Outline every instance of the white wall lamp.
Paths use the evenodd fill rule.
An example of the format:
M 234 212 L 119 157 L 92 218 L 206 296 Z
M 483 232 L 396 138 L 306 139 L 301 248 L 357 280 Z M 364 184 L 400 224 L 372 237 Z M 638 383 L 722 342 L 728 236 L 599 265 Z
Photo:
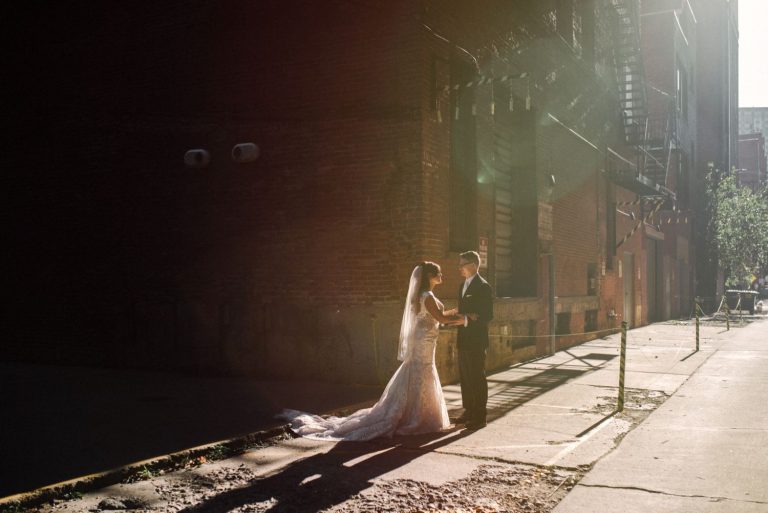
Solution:
M 259 147 L 253 143 L 242 143 L 234 146 L 231 153 L 232 159 L 234 162 L 241 163 L 246 163 L 255 161 L 259 157 L 260 151 Z
M 202 168 L 207 167 L 210 162 L 210 154 L 207 150 L 203 149 L 191 149 L 186 152 L 184 156 L 184 162 L 187 167 L 196 168 Z

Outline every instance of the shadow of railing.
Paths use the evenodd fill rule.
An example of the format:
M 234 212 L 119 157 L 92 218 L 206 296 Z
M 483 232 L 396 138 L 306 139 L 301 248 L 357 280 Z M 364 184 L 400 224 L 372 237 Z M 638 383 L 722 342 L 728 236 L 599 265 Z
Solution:
M 572 360 L 551 365 L 551 367 L 533 375 L 517 379 L 508 380 L 502 379 L 497 375 L 488 380 L 490 387 L 488 405 L 488 422 L 492 421 L 505 415 L 520 406 L 572 380 L 605 367 L 608 362 L 618 357 L 618 355 L 609 353 L 590 353 L 579 357 L 568 350 L 563 353 L 571 356 Z M 574 361 L 584 368 L 562 368 L 566 366 L 574 365 Z M 602 363 L 594 364 L 589 361 L 599 361 Z M 541 365 L 541 360 L 536 364 Z
M 571 380 L 590 372 L 590 369 L 565 369 L 553 368 L 541 372 L 533 376 L 511 381 L 492 379 L 488 383 L 492 385 L 488 402 L 488 422 L 492 421 L 501 417 L 518 407 L 554 389 Z M 501 383 L 503 386 L 494 386 Z

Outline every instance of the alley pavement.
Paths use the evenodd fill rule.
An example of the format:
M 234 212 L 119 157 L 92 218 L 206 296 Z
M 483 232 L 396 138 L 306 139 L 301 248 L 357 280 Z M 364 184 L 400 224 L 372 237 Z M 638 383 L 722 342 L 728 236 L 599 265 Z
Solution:
M 357 443 L 337 443 L 288 438 L 238 455 L 130 483 L 120 483 L 44 507 L 39 510 L 82 512 L 108 508 L 110 501 L 130 501 L 147 511 L 497 511 L 570 512 L 699 511 L 768 512 L 768 418 L 764 397 L 768 389 L 768 321 L 762 320 L 726 331 L 722 325 L 703 323 L 699 351 L 695 351 L 694 325 L 690 322 L 661 323 L 628 331 L 625 411 L 616 414 L 620 334 L 578 345 L 543 359 L 513 366 L 489 376 L 489 426 L 471 432 L 459 426 L 441 434 Z M 364 404 L 378 397 L 378 389 L 306 385 L 296 388 L 222 380 L 204 385 L 181 381 L 161 388 L 168 399 L 156 408 L 163 421 L 146 416 L 143 423 L 122 406 L 122 418 L 144 434 L 136 439 L 136 448 L 150 452 L 137 441 L 158 438 L 152 447 L 167 447 L 222 439 L 245 430 L 281 407 L 321 412 L 355 403 Z M 40 440 L 34 452 L 17 449 L 14 463 L 36 477 L 61 446 L 73 445 L 61 434 L 52 440 Z M 173 406 L 205 390 L 214 406 L 208 413 L 187 405 L 187 414 L 179 416 Z M 455 384 L 443 387 L 452 415 L 460 412 L 460 390 Z M 161 395 L 151 380 L 142 394 Z M 82 414 L 96 404 L 86 400 L 76 409 Z M 120 433 L 104 435 L 113 444 L 120 443 Z M 81 446 L 91 441 L 84 434 L 74 439 Z M 270 406 L 261 412 L 258 402 L 266 401 Z M 50 418 L 51 434 L 59 422 Z M 209 422 L 209 432 L 195 425 Z
M 601 512 L 637 513 L 650 511 L 707 513 L 724 512 L 731 513 L 768 512 L 768 342 L 768 323 L 764 322 L 717 335 L 713 345 L 716 350 L 676 392 L 672 397 L 624 439 L 617 449 L 598 462 L 556 509 L 557 513 L 593 512 L 597 503 Z

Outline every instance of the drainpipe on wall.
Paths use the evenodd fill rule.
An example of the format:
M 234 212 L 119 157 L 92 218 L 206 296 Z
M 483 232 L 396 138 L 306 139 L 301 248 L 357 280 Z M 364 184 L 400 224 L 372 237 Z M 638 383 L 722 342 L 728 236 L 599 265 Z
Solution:
M 553 356 L 556 351 L 556 302 L 555 271 L 555 256 L 552 252 L 549 257 L 550 291 L 550 306 L 551 310 L 550 317 L 551 328 L 550 347 L 550 352 Z
M 550 336 L 549 351 L 549 355 L 554 355 L 556 351 L 556 312 L 555 279 L 555 257 L 553 252 L 548 253 L 543 253 L 542 256 L 548 256 L 548 278 L 549 314 Z

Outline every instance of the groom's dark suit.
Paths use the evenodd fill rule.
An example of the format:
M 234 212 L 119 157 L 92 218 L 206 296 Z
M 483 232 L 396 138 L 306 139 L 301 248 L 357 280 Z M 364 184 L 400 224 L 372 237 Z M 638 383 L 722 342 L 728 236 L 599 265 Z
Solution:
M 462 295 L 464 283 L 459 286 L 459 293 L 458 310 L 460 314 L 478 314 L 478 320 L 468 319 L 467 327 L 459 326 L 457 339 L 459 351 L 459 364 L 462 398 L 465 415 L 469 423 L 484 424 L 486 420 L 486 408 L 488 393 L 487 382 L 485 376 L 485 367 L 486 351 L 489 346 L 488 324 L 493 319 L 493 307 L 491 286 L 477 273 L 467 288 L 466 292 Z

